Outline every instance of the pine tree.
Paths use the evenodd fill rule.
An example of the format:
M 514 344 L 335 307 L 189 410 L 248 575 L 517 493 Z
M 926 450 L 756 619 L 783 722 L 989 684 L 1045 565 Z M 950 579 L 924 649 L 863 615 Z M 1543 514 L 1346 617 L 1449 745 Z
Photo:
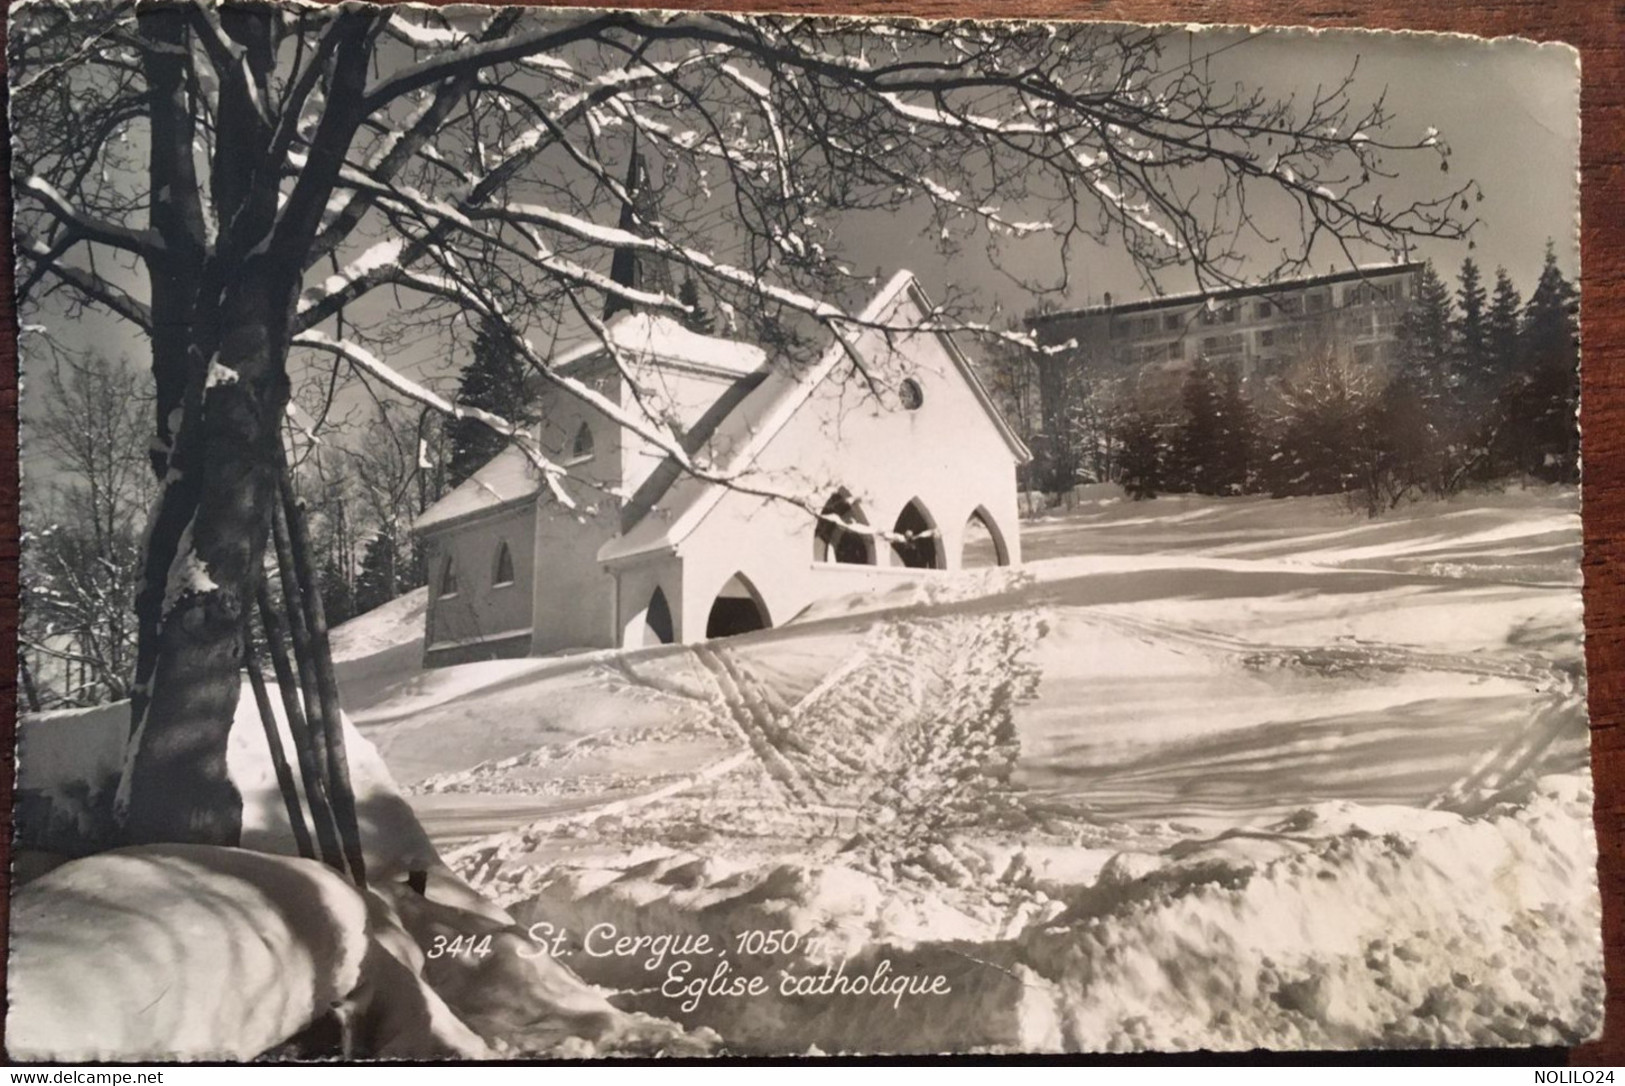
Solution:
M 1214 474 L 1215 492 L 1221 494 L 1241 494 L 1249 490 L 1257 439 L 1257 421 L 1256 414 L 1244 390 L 1239 368 L 1231 364 L 1224 367 L 1218 400 L 1219 431 Z
M 1505 415 L 1499 446 L 1508 467 L 1548 481 L 1577 482 L 1579 452 L 1576 413 L 1579 397 L 1576 289 L 1559 271 L 1552 242 L 1548 242 L 1543 269 L 1525 309 L 1520 343 L 1524 365 L 1503 396 Z
M 1427 432 L 1408 442 L 1417 458 L 1430 461 L 1426 472 L 1434 482 L 1453 476 L 1452 462 L 1458 455 L 1463 414 L 1459 392 L 1452 304 L 1449 290 L 1437 276 L 1430 262 L 1425 264 L 1417 282 L 1416 295 L 1402 319 L 1399 330 L 1394 395 L 1404 394 L 1413 403 L 1402 414 L 1426 422 Z
M 698 287 L 692 276 L 685 276 L 678 293 L 679 301 L 689 308 L 690 312 L 683 319 L 683 324 L 690 331 L 709 336 L 715 334 L 715 319 L 702 305 Z
M 1410 365 L 1415 371 L 1430 370 L 1443 377 L 1447 372 L 1452 354 L 1452 307 L 1448 289 L 1428 261 L 1419 274 L 1415 298 L 1402 319 L 1398 334 L 1398 341 L 1402 365 Z
M 1401 370 L 1388 382 L 1369 409 L 1366 428 L 1369 437 L 1368 450 L 1362 481 L 1366 494 L 1367 512 L 1373 516 L 1398 504 L 1408 493 L 1442 493 L 1448 478 L 1444 442 L 1437 420 L 1425 405 L 1427 398 L 1416 382 L 1421 378 L 1415 371 Z
M 1554 358 L 1564 362 L 1573 362 L 1577 356 L 1576 289 L 1562 274 L 1558 266 L 1553 243 L 1548 240 L 1542 271 L 1524 313 L 1523 339 L 1531 357 L 1536 360 Z
M 1467 404 L 1480 404 L 1494 394 L 1493 383 L 1488 374 L 1488 333 L 1486 309 L 1486 295 L 1479 268 L 1470 256 L 1463 260 L 1458 277 L 1459 286 L 1456 294 L 1459 316 L 1453 321 L 1454 357 L 1452 384 L 1458 400 Z
M 1155 420 L 1140 411 L 1134 411 L 1126 416 L 1119 439 L 1121 450 L 1119 456 L 1119 481 L 1128 495 L 1135 500 L 1153 499 L 1163 487 L 1163 467 L 1164 457 L 1160 432 Z
M 525 415 L 524 367 L 512 345 L 501 331 L 483 324 L 476 336 L 472 360 L 463 372 L 457 398 L 457 403 L 483 409 L 513 421 Z M 447 427 L 450 449 L 447 477 L 447 488 L 459 486 L 506 447 L 506 439 L 481 422 L 467 417 L 451 420 Z
M 325 619 L 330 629 L 354 616 L 356 612 L 351 582 L 345 571 L 335 559 L 330 558 L 323 565 L 319 573 L 319 581 Z
M 383 530 L 373 537 L 366 546 L 356 581 L 355 606 L 358 613 L 367 612 L 395 598 L 401 591 L 399 554 L 395 539 L 389 531 Z
M 1496 282 L 1487 318 L 1487 355 L 1488 367 L 1498 387 L 1504 385 L 1516 370 L 1519 364 L 1522 299 L 1503 266 L 1496 269 Z
M 1282 417 L 1268 465 L 1267 482 L 1273 497 L 1347 492 L 1363 484 L 1371 439 L 1369 414 L 1374 400 L 1369 372 L 1352 369 L 1331 350 L 1307 360 L 1280 387 Z
M 1205 359 L 1198 359 L 1190 369 L 1181 392 L 1184 419 L 1177 433 L 1170 471 L 1164 481 L 1168 489 L 1190 490 L 1200 494 L 1213 495 L 1224 492 L 1217 479 L 1221 428 L 1219 393 L 1212 370 Z

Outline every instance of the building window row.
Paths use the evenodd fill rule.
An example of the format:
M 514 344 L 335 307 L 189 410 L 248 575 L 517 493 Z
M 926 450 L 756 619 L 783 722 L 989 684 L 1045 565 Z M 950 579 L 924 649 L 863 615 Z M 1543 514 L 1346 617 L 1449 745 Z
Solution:
M 1330 285 L 1312 289 L 1296 291 L 1249 303 L 1241 302 L 1217 303 L 1197 310 L 1157 315 L 1129 315 L 1113 317 L 1112 336 L 1121 339 L 1141 338 L 1182 331 L 1194 320 L 1207 327 L 1329 313 L 1339 307 Z M 1408 295 L 1404 280 L 1386 282 L 1358 282 L 1343 291 L 1341 308 L 1375 307 L 1392 309 Z M 1396 315 L 1382 318 L 1388 328 L 1398 319 Z
M 511 550 L 507 542 L 503 539 L 498 545 L 492 560 L 491 588 L 509 586 L 515 582 L 515 568 Z M 441 598 L 457 596 L 460 590 L 459 575 L 454 555 L 448 554 L 441 561 L 436 594 Z

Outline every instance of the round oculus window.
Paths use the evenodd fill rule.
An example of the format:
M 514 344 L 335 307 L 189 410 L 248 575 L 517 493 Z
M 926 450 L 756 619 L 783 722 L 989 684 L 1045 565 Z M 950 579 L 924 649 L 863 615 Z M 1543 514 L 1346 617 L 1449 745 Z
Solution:
M 909 377 L 902 382 L 899 390 L 900 400 L 903 407 L 908 410 L 918 410 L 923 404 L 923 390 L 919 382 Z

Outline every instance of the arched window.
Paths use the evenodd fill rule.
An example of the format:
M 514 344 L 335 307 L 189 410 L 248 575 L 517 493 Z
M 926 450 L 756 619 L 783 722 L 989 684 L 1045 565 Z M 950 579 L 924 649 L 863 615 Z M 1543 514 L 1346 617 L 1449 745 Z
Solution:
M 668 602 L 662 589 L 657 587 L 652 595 L 645 619 L 648 638 L 646 643 L 659 644 L 670 644 L 674 639 L 673 621 Z
M 992 566 L 1005 566 L 1009 564 L 1008 553 L 1003 539 L 992 519 L 985 509 L 978 507 L 967 520 L 962 547 L 961 568 L 980 568 Z
M 814 560 L 820 562 L 832 562 L 850 564 L 875 564 L 874 537 L 842 528 L 840 521 L 860 525 L 868 525 L 860 506 L 852 497 L 849 491 L 843 486 L 826 502 L 815 528 Z
M 512 584 L 515 579 L 513 558 L 509 547 L 505 540 L 500 542 L 495 558 L 493 567 L 492 586 L 497 587 Z
M 634 648 L 671 643 L 675 640 L 673 616 L 663 588 L 656 586 L 646 607 L 629 620 L 623 631 L 622 644 L 624 648 Z
M 439 585 L 439 596 L 444 597 L 455 596 L 458 592 L 458 579 L 453 556 L 448 554 L 442 564 Z
M 594 437 L 590 425 L 586 422 L 582 422 L 579 427 L 573 440 L 571 456 L 572 460 L 579 460 L 590 459 L 594 454 Z
M 892 542 L 892 551 L 897 564 L 910 568 L 945 569 L 938 530 L 917 498 L 907 504 L 899 515 L 892 531 L 902 538 Z
M 751 582 L 741 573 L 736 573 L 721 588 L 708 616 L 706 638 L 727 637 L 768 628 L 772 625 L 767 610 Z

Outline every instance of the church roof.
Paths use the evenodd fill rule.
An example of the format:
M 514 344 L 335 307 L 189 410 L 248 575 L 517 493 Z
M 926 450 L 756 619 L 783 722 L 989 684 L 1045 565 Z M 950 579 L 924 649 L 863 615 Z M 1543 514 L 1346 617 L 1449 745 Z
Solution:
M 633 370 L 649 364 L 682 367 L 732 378 L 751 376 L 766 366 L 767 356 L 761 348 L 741 342 L 693 332 L 669 316 L 622 311 L 604 325 L 613 344 L 626 351 Z M 538 494 L 542 486 L 540 474 L 520 450 L 510 445 L 463 483 L 433 504 L 416 519 L 414 529 L 420 532 L 507 506 Z M 554 358 L 552 367 L 560 373 L 608 356 L 603 341 L 596 336 Z
M 414 531 L 422 532 L 481 513 L 498 509 L 534 497 L 541 487 L 540 474 L 521 449 L 510 445 L 501 451 L 468 479 L 431 505 L 414 521 Z
M 723 470 L 733 472 L 748 466 L 788 422 L 819 385 L 849 354 L 850 344 L 842 338 L 835 339 L 813 369 L 799 373 L 774 370 L 719 425 L 711 443 L 714 451 L 734 451 Z M 656 507 L 622 534 L 606 542 L 597 553 L 601 562 L 613 562 L 646 553 L 677 548 L 726 494 L 728 488 L 685 474 L 678 477 Z M 1018 460 L 1025 464 L 1032 456 L 997 409 L 966 358 L 946 334 L 943 339 L 960 372 Z M 912 272 L 900 270 L 857 316 L 858 324 L 878 322 L 905 293 L 911 294 L 923 311 L 931 309 Z
M 606 330 L 615 346 L 638 358 L 737 375 L 752 373 L 767 364 L 766 354 L 759 346 L 694 332 L 669 315 L 639 312 L 622 312 L 607 321 Z M 595 335 L 553 359 L 552 367 L 561 372 L 609 354 L 602 339 Z
M 612 340 L 639 361 L 649 360 L 744 378 L 730 386 L 737 401 L 706 435 L 706 442 L 731 471 L 748 465 L 786 424 L 817 387 L 848 356 L 852 346 L 843 338 L 835 339 L 811 370 L 768 369 L 765 351 L 752 345 L 691 332 L 669 316 L 623 311 L 605 324 Z M 675 547 L 710 513 L 727 489 L 678 471 L 663 473 L 671 482 L 664 492 L 638 503 L 648 511 L 600 549 L 598 560 L 608 562 Z M 423 513 L 413 525 L 420 532 L 496 510 L 536 496 L 542 485 L 539 475 L 520 450 L 510 447 Z M 948 336 L 942 336 L 952 359 L 1017 459 L 1026 463 L 1032 456 L 997 410 L 967 359 Z M 899 271 L 858 315 L 857 323 L 877 322 L 906 294 L 912 295 L 923 311 L 931 308 L 911 271 Z M 597 337 L 554 358 L 552 367 L 562 373 L 593 362 L 608 353 Z

